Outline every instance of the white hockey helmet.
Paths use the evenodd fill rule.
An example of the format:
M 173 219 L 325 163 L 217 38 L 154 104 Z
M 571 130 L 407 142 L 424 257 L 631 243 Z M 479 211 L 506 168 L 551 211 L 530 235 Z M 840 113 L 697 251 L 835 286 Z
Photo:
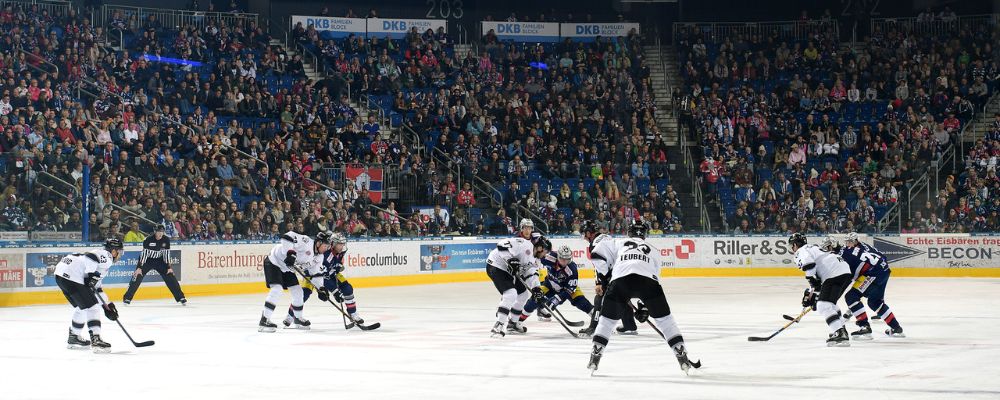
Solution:
M 826 236 L 822 241 L 820 246 L 821 250 L 829 252 L 829 251 L 833 251 L 836 247 L 839 247 L 839 244 L 836 239 L 830 236 Z
M 563 260 L 572 260 L 572 251 L 569 246 L 564 245 L 559 247 L 557 251 L 557 255 L 558 259 Z
M 346 236 L 342 233 L 338 232 L 334 232 L 332 238 L 332 244 L 346 244 L 347 242 Z
M 859 241 L 858 234 L 855 232 L 852 232 L 848 233 L 845 240 L 847 244 L 852 245 L 852 246 L 858 243 Z
M 529 218 L 524 218 L 520 220 L 518 229 L 523 229 L 526 227 L 534 228 L 534 224 L 532 220 Z

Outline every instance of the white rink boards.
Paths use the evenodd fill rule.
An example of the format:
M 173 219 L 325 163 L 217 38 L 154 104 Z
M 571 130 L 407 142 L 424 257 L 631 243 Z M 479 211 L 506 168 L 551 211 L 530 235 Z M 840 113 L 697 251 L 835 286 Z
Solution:
M 110 399 L 507 399 L 631 399 L 670 398 L 679 399 L 868 398 L 891 399 L 1000 399 L 1000 310 L 992 306 L 1000 300 L 1000 279 L 893 278 L 886 297 L 909 337 L 853 343 L 851 348 L 826 348 L 826 324 L 813 314 L 767 343 L 749 343 L 746 336 L 770 334 L 784 323 L 780 314 L 796 312 L 805 280 L 800 278 L 665 278 L 666 293 L 693 358 L 700 358 L 705 366 L 690 377 L 683 375 L 668 348 L 648 327 L 640 327 L 640 336 L 612 338 L 596 377 L 585 368 L 591 342 L 570 337 L 554 322 L 527 321 L 528 334 L 492 340 L 488 333 L 499 296 L 488 282 L 357 289 L 359 309 L 368 322 L 380 321 L 384 326 L 376 332 L 346 331 L 335 310 L 312 299 L 306 305 L 306 317 L 313 321 L 313 331 L 280 330 L 274 334 L 258 333 L 256 327 L 265 294 L 262 283 L 260 294 L 193 298 L 186 308 L 165 300 L 138 301 L 127 307 L 120 304 L 121 320 L 137 340 L 156 340 L 156 346 L 135 350 L 114 322 L 104 321 L 105 338 L 114 345 L 111 355 L 64 349 L 71 310 L 67 304 L 0 308 L 0 399 L 66 399 L 72 397 Z M 583 320 L 585 315 L 566 304 L 560 308 L 571 320 Z M 877 332 L 886 328 L 880 321 L 873 321 Z M 278 310 L 288 305 L 287 294 Z

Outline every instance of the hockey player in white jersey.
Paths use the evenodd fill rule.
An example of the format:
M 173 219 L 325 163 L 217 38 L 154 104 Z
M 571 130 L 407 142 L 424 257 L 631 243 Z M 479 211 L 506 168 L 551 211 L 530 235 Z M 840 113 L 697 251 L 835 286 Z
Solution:
M 592 259 L 595 257 L 593 250 L 596 243 L 606 240 L 612 240 L 610 236 L 602 232 L 596 223 L 591 220 L 586 220 L 580 228 L 581 235 L 588 245 L 588 257 Z M 579 331 L 579 335 L 592 336 L 595 331 L 600 318 L 600 311 L 602 307 L 603 297 L 605 288 L 599 280 L 595 284 L 595 293 L 589 326 Z M 616 328 L 617 332 L 624 335 L 635 335 L 638 333 L 634 313 L 631 307 L 624 307 L 622 313 L 621 320 L 622 326 Z M 607 262 L 607 260 L 603 260 L 601 255 L 597 253 L 596 257 L 600 260 Z
M 288 289 L 292 297 L 291 305 L 294 325 L 296 329 L 309 329 L 311 323 L 303 317 L 303 291 L 295 271 L 308 276 L 310 281 L 317 288 L 317 296 L 323 301 L 329 300 L 329 293 L 324 287 L 323 274 L 323 255 L 331 246 L 333 235 L 330 231 L 319 232 L 315 238 L 289 231 L 281 236 L 279 244 L 275 245 L 264 261 L 263 269 L 266 285 L 270 290 L 266 299 L 258 328 L 259 332 L 275 332 L 277 325 L 269 321 L 276 307 L 276 303 L 283 290 Z
M 842 347 L 850 346 L 849 336 L 839 309 L 836 304 L 849 286 L 852 280 L 852 276 L 848 264 L 838 255 L 831 253 L 835 244 L 830 240 L 825 241 L 823 247 L 807 244 L 807 238 L 801 233 L 793 233 L 788 240 L 795 257 L 796 264 L 805 274 L 810 286 L 805 290 L 802 302 L 802 307 L 809 307 L 818 311 L 825 320 L 831 332 L 826 345 Z
M 525 304 L 530 297 L 535 298 L 536 302 L 541 302 L 544 298 L 540 287 L 537 258 L 544 256 L 552 247 L 550 242 L 544 237 L 538 238 L 533 242 L 522 237 L 499 240 L 495 248 L 488 254 L 486 270 L 487 274 L 500 294 L 501 298 L 496 314 L 496 320 L 491 331 L 493 337 L 503 337 L 507 331 L 514 333 L 525 333 L 526 329 L 519 319 Z
M 605 236 L 595 239 L 591 252 L 591 258 L 594 264 L 599 281 L 605 289 L 600 319 L 593 337 L 593 347 L 588 368 L 596 371 L 612 332 L 619 320 L 625 307 L 631 307 L 630 302 L 632 298 L 640 298 L 640 307 L 646 306 L 647 310 L 640 310 L 636 313 L 642 321 L 646 313 L 652 319 L 673 351 L 683 371 L 687 373 L 690 368 L 699 368 L 702 364 L 689 360 L 681 333 L 672 315 L 662 288 L 659 283 L 660 263 L 657 253 L 644 241 L 649 228 L 643 221 L 637 220 L 628 229 L 628 238 L 615 239 Z
M 102 281 L 113 264 L 119 260 L 123 251 L 123 246 L 120 240 L 113 238 L 105 240 L 103 248 L 81 253 L 74 253 L 63 258 L 57 265 L 54 272 L 56 283 L 74 309 L 68 340 L 68 347 L 72 349 L 91 347 L 95 353 L 110 353 L 110 344 L 101 339 L 101 323 L 100 314 L 103 307 L 104 316 L 113 321 L 117 320 L 118 314 L 116 307 L 102 290 Z M 86 322 L 91 340 L 87 341 L 82 336 L 82 330 Z M 105 306 L 101 307 L 97 296 L 102 296 Z

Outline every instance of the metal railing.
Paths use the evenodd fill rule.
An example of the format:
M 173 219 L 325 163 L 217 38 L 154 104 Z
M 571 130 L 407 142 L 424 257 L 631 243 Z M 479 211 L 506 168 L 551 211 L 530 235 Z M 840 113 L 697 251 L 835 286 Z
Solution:
M 120 12 L 123 19 L 128 22 L 132 16 L 136 17 L 135 21 L 141 26 L 128 27 L 136 30 L 145 25 L 149 17 L 153 16 L 159 23 L 161 27 L 168 29 L 176 29 L 188 26 L 194 26 L 200 30 L 208 26 L 209 22 L 213 21 L 225 26 L 245 25 L 252 22 L 259 26 L 259 15 L 254 13 L 207 12 L 203 11 L 192 11 L 172 9 L 127 6 L 121 5 L 112 5 L 104 4 L 101 11 L 96 16 L 95 25 L 106 26 L 112 21 L 116 12 Z
M 469 33 L 467 28 L 460 24 L 456 24 L 455 27 L 456 40 L 456 44 L 464 45 L 469 43 Z
M 681 150 L 684 155 L 684 162 L 688 175 L 692 181 L 692 192 L 696 206 L 699 210 L 699 219 L 704 233 L 712 233 L 712 226 L 710 217 L 703 197 L 703 193 L 701 187 L 701 177 L 695 173 L 693 158 L 692 158 L 690 149 L 686 146 L 686 140 L 684 145 L 682 145 Z
M 963 126 L 956 139 L 948 145 L 935 160 L 931 160 L 929 168 L 925 169 L 924 173 L 910 184 L 907 189 L 905 199 L 901 197 L 886 213 L 877 223 L 877 232 L 883 232 L 894 220 L 897 224 L 897 231 L 901 231 L 903 223 L 902 214 L 905 200 L 906 216 L 907 220 L 911 219 L 914 206 L 914 200 L 924 191 L 928 201 L 932 197 L 931 182 L 933 172 L 934 193 L 940 193 L 940 179 L 941 169 L 950 163 L 953 171 L 958 167 L 959 152 L 964 146 L 962 139 L 972 123 L 968 123 Z M 971 120 L 976 119 L 974 115 Z
M 673 37 L 675 41 L 682 37 L 681 33 L 686 30 L 694 30 L 696 36 L 702 38 L 705 42 L 716 41 L 722 38 L 741 36 L 746 37 L 754 35 L 765 37 L 775 36 L 779 39 L 788 40 L 806 40 L 814 38 L 813 34 L 824 33 L 831 39 L 839 41 L 839 26 L 835 20 L 799 20 L 795 21 L 730 22 L 677 22 L 673 24 Z
M 503 203 L 503 193 L 499 190 L 492 184 L 478 176 L 474 176 L 474 181 L 484 186 L 490 192 L 496 194 L 496 197 L 490 195 L 486 196 L 489 197 L 491 202 L 491 206 L 498 207 L 502 207 Z
M 404 123 L 399 128 L 400 140 L 409 149 L 422 157 L 426 156 L 427 147 L 423 143 L 419 135 Z
M 4 0 L 0 2 L 0 8 L 4 8 L 9 5 L 15 7 L 20 7 L 25 10 L 37 9 L 39 12 L 44 11 L 48 11 L 49 16 L 66 15 L 72 6 L 71 1 L 59 0 Z
M 20 53 L 24 53 L 27 66 L 33 69 L 42 73 L 59 75 L 59 70 L 58 66 L 33 53 L 27 51 L 22 48 L 15 49 Z M 33 65 L 30 60 L 39 61 L 41 65 L 47 66 L 48 68 L 43 68 L 37 65 Z
M 910 34 L 933 35 L 948 35 L 965 30 L 972 32 L 982 29 L 988 31 L 1000 23 L 1000 14 L 984 14 L 978 15 L 957 16 L 953 19 L 943 20 L 935 16 L 929 19 L 922 19 L 918 17 L 898 18 L 871 18 L 870 26 L 872 34 L 878 32 L 884 33 L 890 30 L 897 30 Z
M 664 58 L 665 53 L 661 41 L 661 36 L 658 31 L 655 34 L 655 43 L 658 53 L 658 63 L 664 79 L 664 87 L 668 97 L 673 95 L 672 89 L 667 74 L 666 64 Z M 670 109 L 671 117 L 676 118 L 675 110 L 674 106 Z M 672 105 L 672 98 L 670 102 Z
M 380 127 L 387 127 L 392 130 L 391 121 L 387 121 L 387 117 L 384 109 L 380 105 L 376 104 L 373 96 L 363 93 L 359 93 L 359 97 L 357 103 L 365 106 L 370 116 L 372 112 L 376 112 L 376 117 Z
M 885 229 L 894 222 L 897 222 L 897 226 L 901 226 L 901 216 L 900 205 L 901 201 L 897 200 L 885 213 L 880 220 L 876 221 L 876 232 L 882 233 Z

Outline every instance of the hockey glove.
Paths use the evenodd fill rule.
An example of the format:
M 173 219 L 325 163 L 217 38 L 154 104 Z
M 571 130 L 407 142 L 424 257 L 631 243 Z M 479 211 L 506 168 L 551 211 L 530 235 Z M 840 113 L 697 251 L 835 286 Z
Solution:
M 108 303 L 103 306 L 105 316 L 108 320 L 112 321 L 116 321 L 118 318 L 118 312 L 114 303 Z
M 95 271 L 87 274 L 85 278 L 85 285 L 90 288 L 95 288 L 99 281 L 101 277 L 100 273 Z
M 286 254 L 286 256 L 284 260 L 285 266 L 290 267 L 295 264 L 297 253 L 293 250 L 289 250 Z
M 325 302 L 329 301 L 330 297 L 330 295 L 329 291 L 322 287 L 317 289 L 317 296 L 321 301 Z
M 343 303 L 344 299 L 342 294 L 339 288 L 336 288 L 331 294 L 334 300 L 338 303 Z
M 536 287 L 531 289 L 532 295 L 533 300 L 538 304 L 544 304 L 544 295 L 542 291 L 541 287 Z
M 643 323 L 647 322 L 649 318 L 649 311 L 643 303 L 639 301 L 636 308 L 634 315 L 635 318 L 638 322 Z
M 811 308 L 812 310 L 816 310 L 816 306 L 818 299 L 818 293 L 814 292 L 810 289 L 806 289 L 803 296 L 802 301 L 802 306 L 805 308 Z
M 810 276 L 807 276 L 806 278 L 811 287 L 813 292 L 820 292 L 822 283 L 819 278 Z
M 520 273 L 521 264 L 520 260 L 516 258 L 512 258 L 507 261 L 507 265 L 510 273 L 514 276 L 516 276 Z
M 343 265 L 338 263 L 332 266 L 329 271 L 329 276 L 334 277 L 343 271 Z
M 562 302 L 563 300 L 560 296 L 556 295 L 549 298 L 548 299 L 548 304 L 550 308 L 555 308 L 559 306 Z

